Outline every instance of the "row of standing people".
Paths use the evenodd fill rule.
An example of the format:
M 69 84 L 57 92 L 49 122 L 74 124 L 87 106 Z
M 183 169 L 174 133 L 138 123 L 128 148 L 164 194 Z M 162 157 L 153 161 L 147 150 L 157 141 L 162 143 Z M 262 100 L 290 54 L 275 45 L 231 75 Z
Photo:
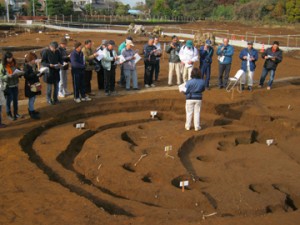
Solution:
M 169 64 L 168 85 L 173 86 L 173 75 L 176 74 L 177 80 L 177 85 L 179 85 L 183 82 L 185 83 L 190 77 L 191 72 L 194 63 L 200 59 L 200 69 L 202 78 L 205 78 L 205 85 L 206 89 L 210 89 L 211 67 L 214 54 L 214 50 L 210 39 L 206 40 L 204 45 L 197 49 L 193 46 L 193 42 L 189 39 L 183 47 L 176 36 L 173 36 L 170 44 L 166 46 L 166 51 L 169 55 Z M 218 57 L 218 85 L 220 89 L 226 87 L 228 82 L 232 62 L 232 58 L 234 54 L 234 47 L 229 44 L 229 39 L 225 38 L 222 44 L 219 45 L 216 53 Z M 239 56 L 241 60 L 241 68 L 244 72 L 241 82 L 243 90 L 247 84 L 248 90 L 252 91 L 254 72 L 256 68 L 256 62 L 259 58 L 257 50 L 253 48 L 253 42 L 249 41 L 247 44 L 247 48 L 241 49 Z M 270 90 L 273 83 L 277 66 L 282 60 L 282 52 L 279 48 L 279 41 L 274 41 L 273 45 L 262 54 L 262 58 L 265 60 L 261 76 L 259 82 L 259 87 L 263 87 L 267 75 L 270 71 L 270 79 L 268 83 L 267 89 Z

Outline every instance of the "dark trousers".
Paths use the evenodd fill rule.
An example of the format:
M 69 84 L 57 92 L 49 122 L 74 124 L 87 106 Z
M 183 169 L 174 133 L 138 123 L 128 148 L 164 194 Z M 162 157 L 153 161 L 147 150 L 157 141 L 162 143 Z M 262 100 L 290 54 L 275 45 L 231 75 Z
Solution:
M 148 61 L 144 61 L 145 68 L 144 75 L 144 84 L 147 85 L 151 85 L 153 82 L 153 78 L 155 63 L 152 63 Z
M 98 88 L 99 90 L 104 89 L 104 70 L 102 67 L 97 73 L 97 78 Z
M 84 80 L 85 72 L 83 71 L 77 70 L 72 72 L 73 78 L 74 97 L 76 99 L 82 97 L 80 98 L 85 98 L 85 85 Z
M 210 78 L 211 74 L 211 64 L 205 63 L 200 63 L 200 66 L 201 76 L 203 80 L 205 75 L 205 87 L 209 87 Z
M 106 93 L 113 92 L 115 89 L 115 81 L 116 71 L 116 67 L 114 66 L 112 66 L 110 71 L 105 69 L 104 70 L 104 88 Z
M 91 93 L 91 85 L 92 75 L 92 71 L 85 71 L 84 77 L 85 91 L 87 93 Z
M 154 66 L 155 80 L 156 82 L 158 79 L 158 78 L 160 70 L 160 60 L 156 60 L 155 66 Z
M 18 114 L 18 88 L 17 86 L 15 87 L 9 87 L 8 90 L 6 98 L 6 111 L 7 113 L 11 113 L 11 102 L 13 102 L 14 115 Z
M 219 62 L 219 78 L 218 76 L 219 82 L 219 87 L 226 87 L 228 82 L 229 75 L 231 67 L 231 63 L 229 64 L 220 64 Z M 223 73 L 224 75 L 224 83 L 223 80 Z M 225 75 L 224 73 L 225 71 Z
M 123 66 L 121 63 L 120 68 L 120 78 L 119 85 L 123 85 L 122 86 L 126 84 L 126 80 L 124 72 Z

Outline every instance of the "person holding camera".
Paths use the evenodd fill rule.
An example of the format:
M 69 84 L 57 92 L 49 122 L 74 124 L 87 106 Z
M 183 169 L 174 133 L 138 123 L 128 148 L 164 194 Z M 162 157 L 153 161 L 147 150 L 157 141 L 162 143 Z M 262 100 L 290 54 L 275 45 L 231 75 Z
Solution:
M 229 45 L 229 40 L 228 38 L 224 38 L 223 40 L 223 44 L 222 44 L 218 47 L 217 52 L 219 63 L 219 77 L 218 75 L 219 83 L 219 87 L 220 89 L 227 86 L 229 75 L 231 69 L 232 57 L 234 53 L 234 49 L 233 46 Z M 224 81 L 223 78 L 223 73 L 224 75 Z
M 181 48 L 181 45 L 179 41 L 178 42 L 178 37 L 174 35 L 173 37 L 172 35 L 172 40 L 170 44 L 166 46 L 165 52 L 169 54 L 169 65 L 168 84 L 170 86 L 172 86 L 172 80 L 174 72 L 176 73 L 177 81 L 177 85 L 179 85 L 181 84 L 181 80 L 180 65 L 181 62 L 179 56 L 179 52 Z
M 202 78 L 203 80 L 205 75 L 205 86 L 209 91 L 209 84 L 211 72 L 212 56 L 213 58 L 214 51 L 213 47 L 211 45 L 211 40 L 209 39 L 207 40 L 206 40 L 204 45 L 200 47 L 199 51 L 200 59 L 200 69 Z

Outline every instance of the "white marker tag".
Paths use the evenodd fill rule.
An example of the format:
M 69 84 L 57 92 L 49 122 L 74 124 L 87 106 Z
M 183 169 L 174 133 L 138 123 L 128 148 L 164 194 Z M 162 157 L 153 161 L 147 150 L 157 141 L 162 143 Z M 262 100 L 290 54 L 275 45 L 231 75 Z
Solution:
M 181 181 L 180 183 L 180 187 L 184 186 L 188 186 L 189 185 L 189 181 Z

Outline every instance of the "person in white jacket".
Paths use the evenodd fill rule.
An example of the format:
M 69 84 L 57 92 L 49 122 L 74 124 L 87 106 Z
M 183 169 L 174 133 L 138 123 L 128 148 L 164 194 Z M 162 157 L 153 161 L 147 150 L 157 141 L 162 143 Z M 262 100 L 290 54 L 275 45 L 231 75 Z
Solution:
M 185 45 L 181 47 L 179 54 L 179 57 L 183 66 L 183 80 L 185 84 L 186 82 L 186 81 L 191 79 L 191 73 L 195 62 L 198 61 L 198 56 L 199 56 L 197 48 L 195 48 L 192 41 L 191 40 L 187 40 Z

